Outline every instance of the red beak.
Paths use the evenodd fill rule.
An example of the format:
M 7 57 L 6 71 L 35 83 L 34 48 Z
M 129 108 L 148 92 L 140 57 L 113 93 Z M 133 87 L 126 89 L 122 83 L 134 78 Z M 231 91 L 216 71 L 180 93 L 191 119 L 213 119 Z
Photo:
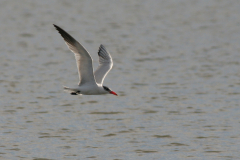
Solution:
M 119 96 L 113 91 L 108 92 L 114 95 Z

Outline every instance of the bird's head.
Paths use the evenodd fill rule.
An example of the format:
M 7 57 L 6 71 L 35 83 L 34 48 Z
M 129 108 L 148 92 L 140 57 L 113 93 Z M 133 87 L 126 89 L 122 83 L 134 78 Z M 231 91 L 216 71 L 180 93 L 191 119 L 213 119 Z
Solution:
M 116 93 L 107 87 L 105 86 L 103 86 L 104 90 L 110 93 L 111 94 L 118 96 Z

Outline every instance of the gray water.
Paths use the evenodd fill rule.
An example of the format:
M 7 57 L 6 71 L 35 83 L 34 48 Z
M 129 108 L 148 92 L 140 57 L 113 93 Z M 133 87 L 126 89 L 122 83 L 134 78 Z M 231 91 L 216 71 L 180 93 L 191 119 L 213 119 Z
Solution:
M 124 0 L 120 1 L 100 0 L 68 0 L 23 0 L 19 1 L 1 0 L 0 5 L 0 68 L 0 84 L 1 88 L 0 97 L 0 159 L 36 159 L 42 160 L 53 159 L 101 159 L 105 160 L 120 159 L 146 160 L 171 159 L 240 159 L 240 69 L 240 1 L 234 0 L 148 0 Z M 72 96 L 64 92 L 62 86 L 70 86 L 78 83 L 78 78 L 74 55 L 68 49 L 63 40 L 51 24 L 55 23 L 74 36 L 92 54 L 95 69 L 98 64 L 97 50 L 100 44 L 104 44 L 110 52 L 114 61 L 114 67 L 103 83 L 119 94 L 119 96 L 108 95 L 96 96 Z

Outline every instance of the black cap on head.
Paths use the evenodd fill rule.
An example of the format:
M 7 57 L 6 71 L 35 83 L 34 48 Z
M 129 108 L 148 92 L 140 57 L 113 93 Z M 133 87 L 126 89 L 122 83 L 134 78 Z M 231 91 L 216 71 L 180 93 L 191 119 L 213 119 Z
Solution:
M 103 85 L 104 90 L 108 91 L 109 93 L 111 91 L 108 87 L 104 86 Z

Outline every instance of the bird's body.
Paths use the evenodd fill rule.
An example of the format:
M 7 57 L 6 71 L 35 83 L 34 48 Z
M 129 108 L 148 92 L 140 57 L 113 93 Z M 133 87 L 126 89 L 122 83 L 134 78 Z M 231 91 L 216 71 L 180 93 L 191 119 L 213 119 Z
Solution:
M 87 85 L 78 85 L 71 87 L 65 87 L 64 85 L 64 90 L 66 91 L 70 91 L 68 92 L 73 93 L 87 95 L 96 95 L 107 94 L 109 93 L 105 90 L 104 90 L 103 86 L 102 86 L 98 84 L 92 84 L 94 85 L 90 84 L 91 85 L 85 84 Z
M 73 95 L 77 95 L 81 94 L 86 95 L 91 95 L 112 94 L 117 95 L 115 92 L 111 91 L 108 87 L 104 86 L 103 85 L 104 78 L 105 78 L 107 74 L 111 69 L 113 65 L 113 62 L 110 54 L 103 45 L 100 45 L 98 53 L 99 57 L 99 66 L 93 74 L 93 72 L 92 59 L 90 55 L 83 46 L 70 35 L 65 31 L 59 27 L 55 25 L 54 26 L 59 32 L 63 38 L 68 47 L 75 55 L 75 57 L 77 65 L 79 77 L 80 80 L 78 85 L 73 87 L 64 87 L 65 90 L 69 92 Z

